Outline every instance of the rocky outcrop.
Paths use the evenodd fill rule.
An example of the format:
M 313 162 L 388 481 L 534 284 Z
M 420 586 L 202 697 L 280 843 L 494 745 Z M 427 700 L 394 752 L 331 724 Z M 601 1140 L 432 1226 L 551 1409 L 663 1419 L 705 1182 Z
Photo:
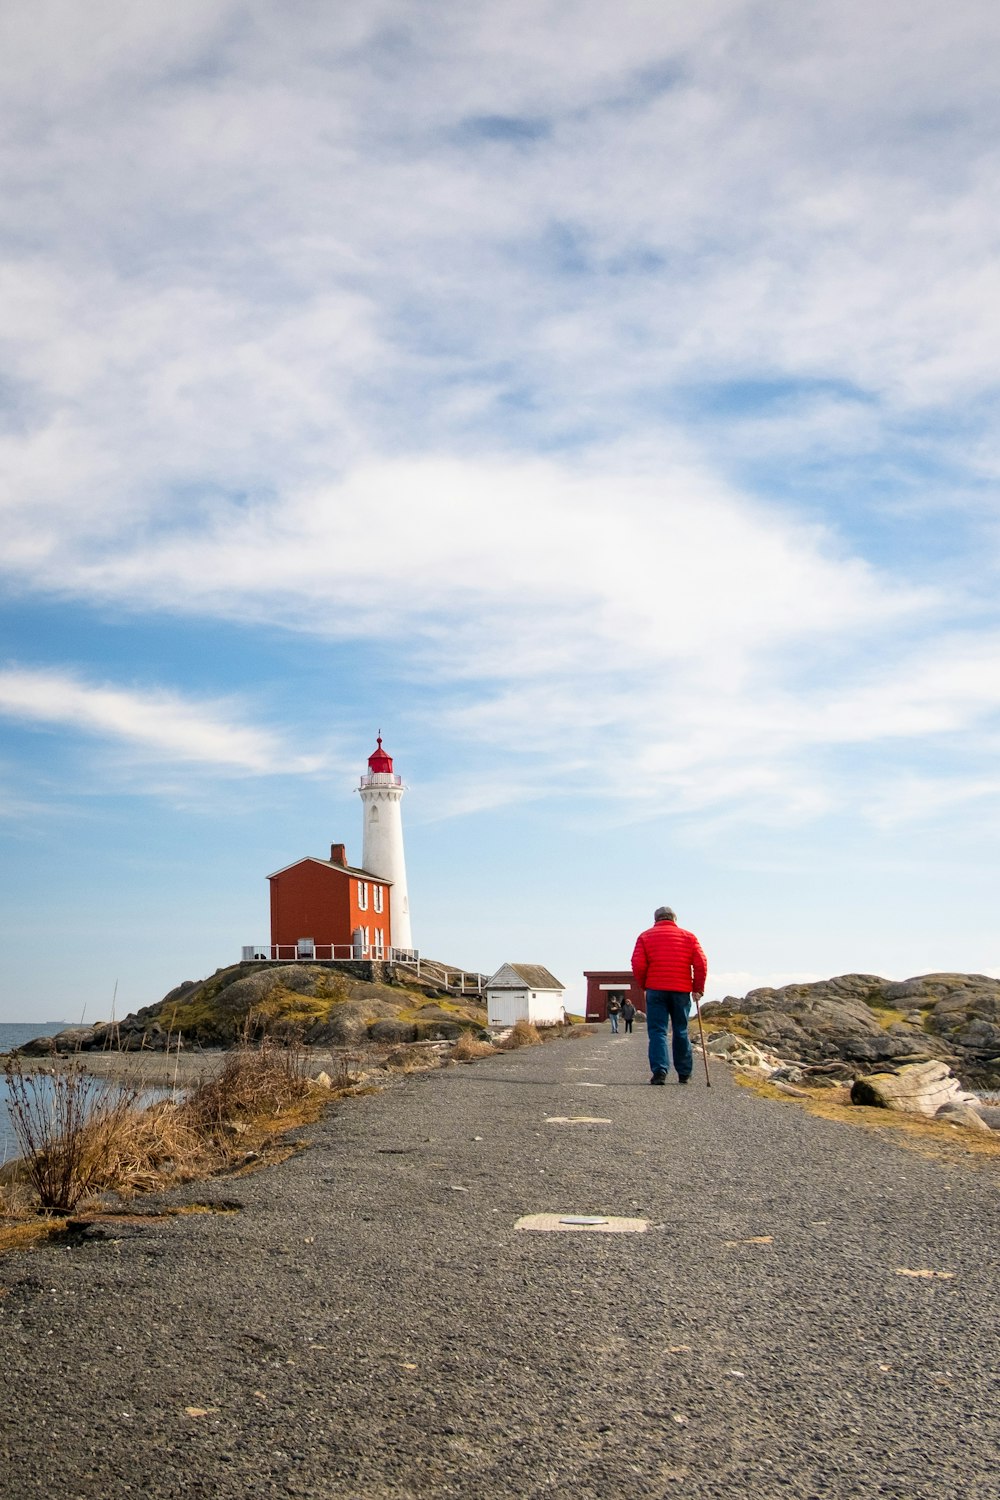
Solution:
M 88 1049 L 92 1044 L 93 1038 L 99 1029 L 103 1029 L 107 1023 L 97 1023 L 97 1025 L 69 1027 L 58 1033 L 39 1037 L 22 1044 L 19 1048 L 13 1049 L 15 1055 L 34 1057 L 54 1056 Z
M 442 994 L 438 978 L 422 983 L 411 971 L 400 977 L 391 965 L 360 962 L 347 964 L 238 964 L 219 971 L 202 982 L 186 981 L 157 1002 L 118 1022 L 71 1028 L 52 1037 L 42 1037 L 18 1049 L 22 1054 L 40 1056 L 104 1050 L 161 1051 L 179 1046 L 226 1047 L 239 1040 L 244 1033 L 294 1035 L 310 1046 L 357 1046 L 371 1041 L 389 1044 L 455 1038 L 464 1030 L 478 1030 L 485 1025 L 485 1010 L 471 994 L 452 999 Z
M 858 1073 L 857 1066 L 839 1060 L 813 1064 L 791 1062 L 731 1032 L 714 1032 L 707 1038 L 707 1051 L 745 1073 L 764 1080 L 781 1092 L 807 1098 L 807 1089 L 850 1083 L 850 1103 L 918 1114 L 987 1134 L 1000 1128 L 1000 1109 L 984 1103 L 979 1097 L 964 1090 L 945 1062 L 937 1060 L 901 1065 L 894 1072 Z
M 1000 981 L 980 974 L 934 973 L 898 982 L 867 974 L 850 974 L 819 982 L 753 990 L 742 998 L 728 997 L 708 1012 L 713 1022 L 720 1022 L 756 1045 L 791 1061 L 812 1065 L 839 1062 L 860 1073 L 934 1060 L 947 1063 L 966 1087 L 991 1089 L 1000 1087 Z

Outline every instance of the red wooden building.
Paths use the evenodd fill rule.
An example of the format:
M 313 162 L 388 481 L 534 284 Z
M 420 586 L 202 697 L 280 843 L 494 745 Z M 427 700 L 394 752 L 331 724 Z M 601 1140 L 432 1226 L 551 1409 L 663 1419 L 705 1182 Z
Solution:
M 321 960 L 348 959 L 352 957 L 381 958 L 392 946 L 391 907 L 391 882 L 347 864 L 345 845 L 333 844 L 329 860 L 308 856 L 270 875 L 271 939 L 269 958 L 287 960 L 306 958 Z
M 630 971 L 585 971 L 584 976 L 587 981 L 586 1020 L 607 1020 L 607 1005 L 610 994 L 615 993 L 621 1003 L 627 996 L 639 1012 L 645 1014 L 645 992 L 635 981 Z

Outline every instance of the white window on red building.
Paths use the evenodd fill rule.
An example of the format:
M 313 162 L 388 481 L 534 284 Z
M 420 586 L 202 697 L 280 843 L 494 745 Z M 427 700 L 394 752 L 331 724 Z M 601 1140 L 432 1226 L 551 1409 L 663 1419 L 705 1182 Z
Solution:
M 380 913 L 383 911 L 383 887 L 379 885 L 374 885 L 373 889 L 374 905 L 375 912 Z
M 358 881 L 358 905 L 360 910 L 367 910 L 368 906 L 368 882 Z
M 370 947 L 370 930 L 367 926 L 363 929 L 364 935 L 364 944 L 366 948 Z
M 382 928 L 375 928 L 375 950 L 378 955 L 382 954 L 384 950 L 384 936 Z

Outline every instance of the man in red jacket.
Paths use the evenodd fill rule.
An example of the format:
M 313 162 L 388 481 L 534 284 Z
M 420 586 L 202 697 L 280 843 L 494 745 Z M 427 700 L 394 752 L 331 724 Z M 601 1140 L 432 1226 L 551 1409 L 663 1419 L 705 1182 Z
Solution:
M 665 1085 L 669 1073 L 668 1030 L 672 1026 L 672 1053 L 679 1084 L 687 1084 L 693 1068 L 692 1050 L 688 1035 L 688 1018 L 692 994 L 699 1001 L 704 993 L 708 963 L 696 935 L 678 927 L 675 914 L 670 907 L 661 906 L 654 912 L 654 926 L 639 935 L 632 956 L 632 971 L 637 982 L 645 990 L 649 1061 L 652 1075 L 650 1081 L 654 1085 Z

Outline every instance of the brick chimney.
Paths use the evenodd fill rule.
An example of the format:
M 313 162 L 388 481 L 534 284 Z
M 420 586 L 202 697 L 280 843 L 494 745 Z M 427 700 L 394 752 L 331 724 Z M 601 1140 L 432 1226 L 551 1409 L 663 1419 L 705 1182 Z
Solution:
M 347 866 L 346 847 L 343 843 L 335 843 L 331 845 L 330 858 L 330 863 L 343 867 Z

